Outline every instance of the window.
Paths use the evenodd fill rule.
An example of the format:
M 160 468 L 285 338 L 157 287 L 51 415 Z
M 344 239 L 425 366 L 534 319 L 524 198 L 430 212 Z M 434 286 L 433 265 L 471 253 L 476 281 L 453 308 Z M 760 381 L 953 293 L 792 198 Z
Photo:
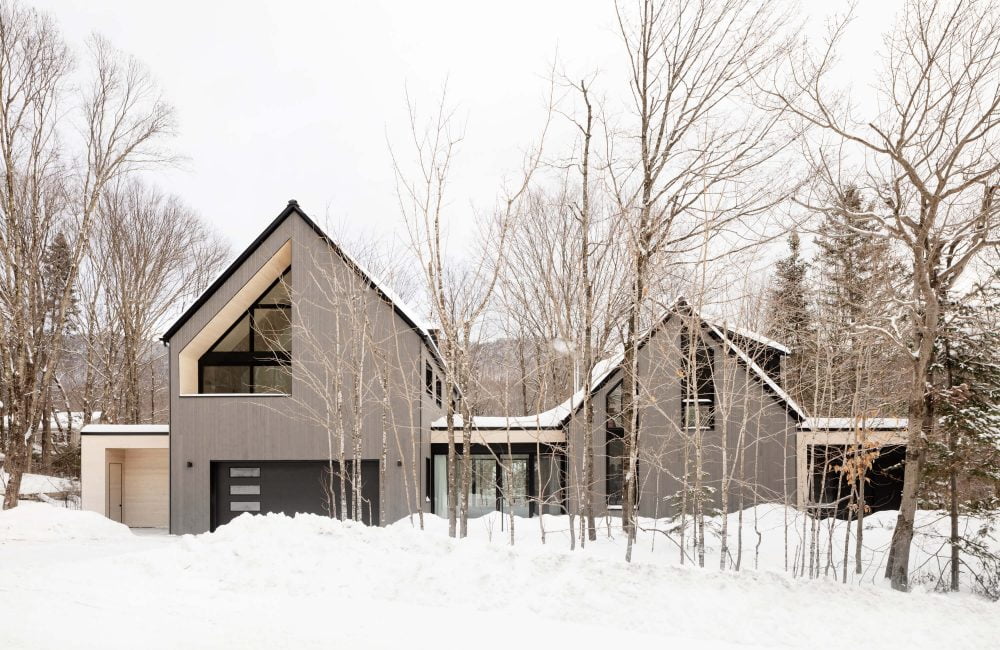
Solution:
M 515 515 L 526 517 L 533 516 L 536 506 L 533 502 L 535 490 L 534 454 L 474 454 L 471 458 L 471 482 L 468 495 L 469 517 L 479 517 L 495 511 L 506 512 L 510 507 Z M 434 513 L 446 517 L 448 496 L 447 479 L 447 455 L 434 454 Z
M 625 470 L 627 461 L 625 449 L 625 444 L 623 430 L 609 429 L 606 434 L 606 486 L 607 502 L 609 506 L 622 507 L 624 500 Z
M 703 342 L 699 341 L 694 354 L 694 369 L 690 368 L 691 352 L 689 336 L 686 331 L 682 335 L 681 343 L 683 372 L 681 374 L 681 396 L 683 425 L 687 429 L 699 429 L 708 430 L 714 428 L 715 401 L 714 380 L 714 351 Z M 693 374 L 694 382 L 690 382 Z
M 428 396 L 433 397 L 434 391 L 434 373 L 430 363 L 425 363 L 425 390 Z
M 606 490 L 607 502 L 610 507 L 620 508 L 624 502 L 625 474 L 627 463 L 627 457 L 625 441 L 623 411 L 623 385 L 620 380 L 606 395 L 605 406 L 607 419 L 606 424 L 606 444 L 605 448 Z M 638 498 L 638 490 L 636 490 L 636 501 Z
M 607 427 L 612 428 L 623 428 L 624 424 L 622 417 L 623 404 L 622 399 L 622 382 L 618 382 L 616 386 L 607 393 L 605 406 L 607 419 Z
M 291 303 L 289 291 L 290 267 L 260 297 L 230 328 L 199 361 L 199 392 L 208 394 L 233 393 L 268 393 L 289 394 L 291 390 Z
M 438 407 L 441 407 L 443 403 L 442 396 L 442 381 L 439 379 L 437 379 L 435 385 L 435 400 Z

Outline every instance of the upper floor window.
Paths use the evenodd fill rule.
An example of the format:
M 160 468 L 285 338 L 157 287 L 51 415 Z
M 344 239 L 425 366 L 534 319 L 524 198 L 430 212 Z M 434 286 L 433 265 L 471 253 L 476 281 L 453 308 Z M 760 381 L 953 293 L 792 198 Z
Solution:
M 624 427 L 624 423 L 622 419 L 623 404 L 622 397 L 622 382 L 619 381 L 606 395 L 605 407 L 607 420 L 606 427 L 611 428 L 620 429 Z
M 694 363 L 692 368 L 691 342 L 685 331 L 682 337 L 681 349 L 683 354 L 681 380 L 681 397 L 683 422 L 686 429 L 710 429 L 714 428 L 715 402 L 714 377 L 714 350 L 699 340 L 693 356 Z
M 428 396 L 434 399 L 438 407 L 443 406 L 443 386 L 441 378 L 434 372 L 430 363 L 426 361 L 425 366 L 425 390 Z
M 289 291 L 290 267 L 260 296 L 199 360 L 199 393 L 291 393 L 291 301 Z

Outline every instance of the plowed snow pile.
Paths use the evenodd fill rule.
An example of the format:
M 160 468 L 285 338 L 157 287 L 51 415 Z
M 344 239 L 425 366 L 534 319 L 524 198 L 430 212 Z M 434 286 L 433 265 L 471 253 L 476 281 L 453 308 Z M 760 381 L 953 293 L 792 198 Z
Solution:
M 123 539 L 133 537 L 129 528 L 94 512 L 63 509 L 44 504 L 22 501 L 20 507 L 0 512 L 0 542 L 27 541 L 99 540 Z M 0 579 L 0 589 L 4 586 Z
M 179 648 L 389 648 L 634 647 L 633 643 L 704 648 L 805 647 L 995 648 L 1000 630 L 1000 605 L 969 595 L 899 594 L 877 587 L 794 580 L 777 573 L 745 571 L 737 575 L 641 561 L 629 565 L 608 555 L 565 551 L 554 544 L 505 547 L 474 539 L 456 541 L 400 523 L 386 529 L 372 529 L 315 516 L 242 516 L 213 534 L 151 540 L 140 537 L 114 555 L 97 552 L 69 563 L 56 562 L 63 543 L 0 541 L 0 648 Z M 54 519 L 66 515 L 52 507 Z

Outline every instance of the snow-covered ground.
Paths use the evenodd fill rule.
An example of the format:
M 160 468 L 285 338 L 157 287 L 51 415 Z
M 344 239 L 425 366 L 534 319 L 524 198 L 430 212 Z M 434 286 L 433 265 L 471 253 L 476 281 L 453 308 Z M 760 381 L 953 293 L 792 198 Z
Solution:
M 94 513 L 70 511 L 39 503 L 26 503 L 0 515 L 0 648 L 211 648 L 393 648 L 626 647 L 647 641 L 652 647 L 741 648 L 805 647 L 996 648 L 1000 637 L 1000 605 L 970 594 L 942 595 L 920 588 L 909 594 L 892 593 L 874 578 L 848 587 L 829 580 L 796 579 L 765 567 L 783 560 L 783 543 L 762 542 L 758 572 L 750 555 L 739 574 L 711 569 L 677 565 L 678 549 L 663 534 L 643 534 L 632 565 L 622 561 L 621 535 L 614 531 L 583 551 L 569 552 L 563 518 L 546 518 L 547 544 L 540 544 L 537 519 L 515 521 L 517 545 L 507 546 L 499 517 L 471 521 L 469 540 L 449 540 L 444 521 L 428 516 L 427 531 L 416 531 L 406 520 L 381 530 L 315 516 L 245 515 L 212 534 L 176 537 L 135 533 Z M 784 510 L 772 506 L 757 510 L 759 520 L 784 518 Z M 873 544 L 882 532 L 872 527 Z
M 19 494 L 27 496 L 65 492 L 71 492 L 79 489 L 79 484 L 74 480 L 67 478 L 39 474 L 25 473 L 22 477 Z M 0 493 L 6 488 L 10 476 L 4 471 L 0 470 Z

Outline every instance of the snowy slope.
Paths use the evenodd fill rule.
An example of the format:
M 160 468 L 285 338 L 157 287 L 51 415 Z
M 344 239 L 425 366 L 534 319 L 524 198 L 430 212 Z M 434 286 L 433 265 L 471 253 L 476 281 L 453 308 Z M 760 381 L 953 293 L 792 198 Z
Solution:
M 0 648 L 177 648 L 239 647 L 244 648 L 395 648 L 626 647 L 645 642 L 654 647 L 740 648 L 809 647 L 995 648 L 1000 628 L 1000 606 L 969 595 L 899 594 L 872 585 L 844 586 L 830 582 L 797 580 L 768 571 L 727 574 L 641 559 L 630 565 L 596 548 L 569 553 L 555 533 L 545 547 L 535 542 L 502 547 L 497 537 L 454 541 L 439 534 L 440 521 L 422 533 L 403 521 L 386 529 L 369 529 L 316 516 L 243 516 L 211 535 L 125 539 L 110 531 L 103 541 L 14 541 L 0 537 Z M 32 519 L 63 520 L 67 512 L 32 503 Z M 537 521 L 518 523 L 526 538 Z M 14 513 L 0 513 L 0 522 Z

